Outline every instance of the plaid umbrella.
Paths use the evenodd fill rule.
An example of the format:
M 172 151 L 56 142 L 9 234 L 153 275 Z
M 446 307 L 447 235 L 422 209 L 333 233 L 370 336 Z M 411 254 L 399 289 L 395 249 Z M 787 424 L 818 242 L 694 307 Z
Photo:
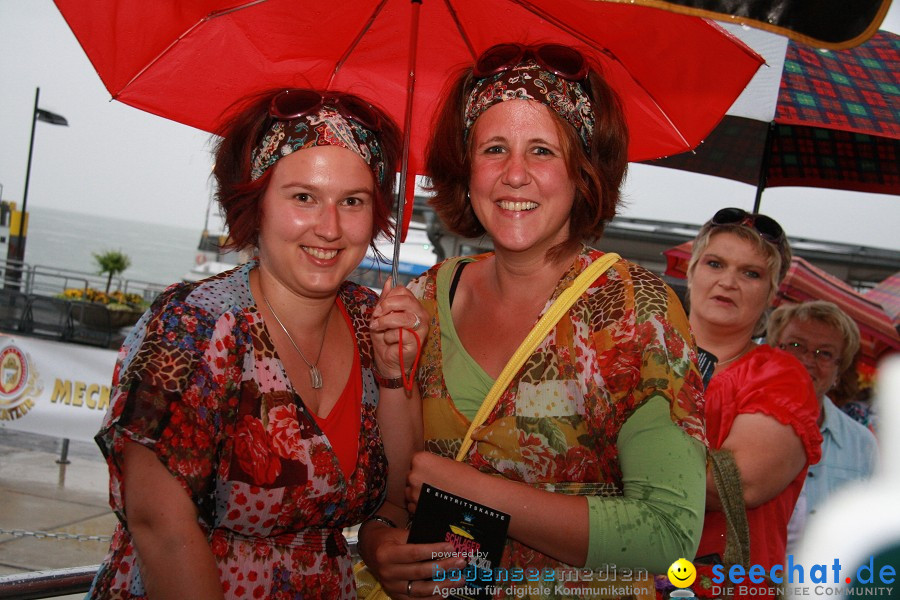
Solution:
M 891 317 L 896 328 L 900 329 L 900 271 L 887 278 L 872 289 L 866 293 L 866 297 L 871 300 L 880 304 L 888 315 Z
M 772 305 L 777 306 L 786 303 L 799 303 L 811 300 L 825 300 L 837 305 L 855 321 L 860 330 L 861 337 L 860 362 L 874 367 L 880 359 L 888 353 L 900 351 L 900 337 L 885 309 L 868 295 L 864 295 L 856 291 L 846 283 L 798 256 L 794 256 L 787 274 L 773 300 Z M 692 240 L 664 251 L 667 261 L 666 276 L 685 279 L 693 242 Z
M 605 0 L 641 4 L 676 12 L 738 23 L 774 32 L 817 47 L 836 49 L 852 47 L 863 43 L 873 35 L 883 20 L 891 4 L 891 0 L 817 0 L 813 2 L 806 0 Z
M 792 41 L 788 44 L 774 117 L 770 122 L 728 115 L 696 150 L 648 162 L 657 165 L 727 178 L 757 186 L 756 210 L 765 187 L 788 186 L 818 187 L 900 195 L 900 36 L 886 31 L 880 31 L 864 44 L 851 50 L 823 51 L 804 47 Z

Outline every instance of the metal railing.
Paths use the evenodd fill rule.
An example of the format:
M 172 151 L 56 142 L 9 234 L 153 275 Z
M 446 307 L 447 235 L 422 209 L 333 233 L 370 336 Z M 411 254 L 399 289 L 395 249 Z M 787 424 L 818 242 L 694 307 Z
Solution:
M 0 330 L 48 339 L 116 348 L 124 336 L 118 334 L 120 329 L 133 323 L 142 310 L 112 310 L 102 303 L 88 301 L 90 290 L 106 290 L 107 278 L 94 274 L 41 265 L 29 265 L 20 261 L 8 260 L 0 263 Z M 115 277 L 109 289 L 136 295 L 148 304 L 167 287 L 162 284 Z M 71 289 L 82 292 L 72 294 Z
M 10 575 L 0 577 L 0 599 L 28 600 L 32 599 L 51 598 L 64 595 L 84 593 L 88 591 L 91 583 L 100 565 L 86 566 L 33 572 Z
M 0 576 L 0 600 L 25 600 L 49 598 L 72 594 L 78 594 L 87 592 L 100 565 L 87 566 L 30 572 L 4 576 Z M 350 551 L 354 559 L 358 557 L 357 550 L 357 539 L 355 533 L 351 534 L 345 533 Z
M 11 259 L 0 261 L 0 278 L 3 282 L 4 289 L 14 289 L 27 294 L 35 294 L 45 296 L 54 296 L 62 294 L 66 289 L 76 289 L 86 291 L 90 288 L 106 290 L 107 277 L 88 272 L 66 269 L 45 265 L 34 265 Z M 168 286 L 164 284 L 118 277 L 111 278 L 110 290 L 120 291 L 126 294 L 136 294 L 142 297 L 144 301 L 150 302 Z

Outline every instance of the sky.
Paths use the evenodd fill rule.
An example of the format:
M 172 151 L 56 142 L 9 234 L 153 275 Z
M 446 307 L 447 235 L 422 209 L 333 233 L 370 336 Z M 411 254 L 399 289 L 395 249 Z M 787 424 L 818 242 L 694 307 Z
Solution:
M 209 134 L 113 101 L 51 0 L 0 0 L 0 87 L 3 99 L 0 122 L 0 198 L 22 203 L 36 87 L 40 89 L 40 108 L 63 115 L 69 122 L 68 128 L 37 122 L 27 205 L 198 229 L 204 226 L 211 190 L 209 175 L 212 164 Z M 813 188 L 769 188 L 762 195 L 761 211 L 777 219 L 791 236 L 900 250 L 900 197 Z M 725 205 L 753 209 L 754 187 L 723 179 L 644 165 L 631 165 L 624 192 L 627 204 L 621 211 L 622 216 L 700 224 Z M 900 33 L 900 5 L 893 4 L 881 28 Z

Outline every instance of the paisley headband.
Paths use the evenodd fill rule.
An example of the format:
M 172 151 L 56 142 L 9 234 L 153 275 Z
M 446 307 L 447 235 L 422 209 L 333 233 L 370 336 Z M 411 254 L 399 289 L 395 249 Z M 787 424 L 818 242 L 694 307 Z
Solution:
M 591 101 L 580 83 L 567 80 L 545 70 L 531 59 L 510 69 L 478 80 L 469 95 L 465 109 L 466 137 L 479 116 L 492 106 L 503 101 L 521 99 L 538 101 L 548 106 L 573 127 L 581 140 L 585 150 L 589 153 L 594 129 L 594 118 Z
M 316 112 L 287 120 L 276 120 L 265 135 L 260 144 L 252 153 L 251 180 L 257 180 L 273 165 L 280 159 L 296 150 L 328 145 L 341 147 L 352 151 L 362 158 L 370 168 L 379 184 L 383 183 L 385 175 L 385 165 L 381 146 L 376 134 L 355 121 L 344 116 L 335 108 L 325 104 Z

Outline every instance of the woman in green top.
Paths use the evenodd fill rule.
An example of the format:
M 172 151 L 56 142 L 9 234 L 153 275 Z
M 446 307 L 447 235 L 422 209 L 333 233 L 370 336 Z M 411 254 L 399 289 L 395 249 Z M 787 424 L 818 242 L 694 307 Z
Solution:
M 674 293 L 656 276 L 636 265 L 620 259 L 575 302 L 514 378 L 481 428 L 464 462 L 453 460 L 471 420 L 498 374 L 541 315 L 578 274 L 604 253 L 584 245 L 584 240 L 597 239 L 615 212 L 626 164 L 627 131 L 619 99 L 598 71 L 574 50 L 554 44 L 528 48 L 510 44 L 490 49 L 460 75 L 442 105 L 429 150 L 428 167 L 436 194 L 431 203 L 449 230 L 464 237 L 491 236 L 493 253 L 443 262 L 409 285 L 432 317 L 418 375 L 423 402 L 426 451 L 414 456 L 406 495 L 413 513 L 423 482 L 510 514 L 509 537 L 499 569 L 540 568 L 542 582 L 498 583 L 494 598 L 546 597 L 562 594 L 569 597 L 652 595 L 654 585 L 647 574 L 626 576 L 624 568 L 663 573 L 679 557 L 694 557 L 704 514 L 705 454 L 701 381 L 687 319 Z M 434 596 L 433 569 L 453 567 L 452 559 L 431 561 L 436 545 L 406 543 L 406 530 L 371 520 L 360 531 L 360 551 L 393 598 Z M 386 503 L 378 513 L 399 525 L 406 523 L 407 510 Z

